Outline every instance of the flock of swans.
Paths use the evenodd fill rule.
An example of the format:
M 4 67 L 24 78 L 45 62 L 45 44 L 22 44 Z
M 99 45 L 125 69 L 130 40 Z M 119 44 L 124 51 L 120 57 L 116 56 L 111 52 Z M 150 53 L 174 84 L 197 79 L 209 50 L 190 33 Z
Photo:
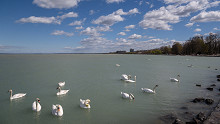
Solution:
M 52 114 L 56 116 L 62 116 L 63 114 L 63 109 L 61 105 L 59 104 L 54 104 L 56 105 L 52 105 Z M 37 112 L 41 111 L 40 99 L 39 98 L 35 98 L 37 99 L 32 103 L 32 110 Z M 10 92 L 10 100 L 21 98 L 27 95 L 25 94 L 27 93 L 19 93 L 12 95 L 13 92 L 11 88 L 8 92 Z M 61 90 L 61 87 L 65 85 L 65 82 L 59 82 L 58 85 L 57 90 L 58 88 L 57 96 L 66 94 L 66 92 L 67 94 L 69 90 Z M 86 109 L 91 108 L 90 105 L 90 100 L 88 99 L 84 100 L 80 99 L 80 106 L 81 108 L 85 108 Z
M 56 116 L 62 116 L 63 114 L 63 109 L 61 105 L 59 104 L 54 104 L 56 105 L 52 105 L 52 114 Z M 122 74 L 121 76 L 121 80 L 125 81 L 127 83 L 131 83 L 136 82 L 136 76 L 134 76 L 134 80 L 133 81 L 131 75 Z M 41 99 L 37 98 L 36 99 L 32 104 L 32 110 L 38 112 L 41 110 L 40 100 Z M 58 85 L 57 90 L 58 88 L 57 96 L 66 94 L 70 91 L 68 90 L 61 90 L 61 87 L 65 85 L 65 82 L 59 82 Z M 90 104 L 90 100 L 88 99 L 84 100 L 80 99 L 80 107 L 83 108 L 87 109 L 91 108 Z M 10 100 L 17 99 L 25 96 L 27 94 L 25 93 L 19 93 L 12 95 L 12 89 L 11 89 L 7 92 L 10 92 Z M 134 95 L 131 93 L 129 93 L 121 92 L 122 99 L 123 98 L 132 100 L 135 99 Z M 156 86 L 152 89 L 146 88 L 141 88 L 141 89 L 143 92 L 155 94 L 156 93 L 155 90 L 158 86 L 159 85 L 154 85 Z M 177 79 L 181 76 L 179 75 L 178 74 L 177 78 L 170 78 L 170 81 L 173 82 L 179 82 L 179 79 Z M 117 64 L 115 65 L 118 67 L 121 65 Z

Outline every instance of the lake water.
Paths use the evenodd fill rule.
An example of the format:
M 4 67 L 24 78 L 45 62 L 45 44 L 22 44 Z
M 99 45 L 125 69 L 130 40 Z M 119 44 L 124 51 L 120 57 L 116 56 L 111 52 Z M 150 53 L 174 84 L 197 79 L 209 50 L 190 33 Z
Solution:
M 159 117 L 172 113 L 180 115 L 185 111 L 179 108 L 186 107 L 195 113 L 201 111 L 210 111 L 210 106 L 203 104 L 196 104 L 189 102 L 196 97 L 201 97 L 217 99 L 217 89 L 220 86 L 216 80 L 216 75 L 219 74 L 220 66 L 220 58 L 216 57 L 170 56 L 136 55 L 81 54 L 17 54 L 13 55 L 9 54 L 0 54 L 0 90 L 1 94 L 0 99 L 1 110 L 0 115 L 0 124 L 59 124 L 67 123 L 84 124 L 120 124 L 124 123 L 129 124 L 160 123 L 164 123 Z M 64 110 L 64 115 L 61 117 L 54 117 L 51 113 L 52 104 L 61 104 Z M 58 97 L 56 94 L 57 83 L 64 80 L 67 84 L 61 89 L 71 89 L 65 96 Z M 120 76 L 125 73 L 133 76 L 137 76 L 137 83 L 126 83 L 120 80 Z M 8 90 L 13 88 L 13 93 L 27 93 L 26 97 L 19 99 L 10 101 Z M 79 106 L 79 99 L 91 99 L 91 109 L 81 109 Z M 40 112 L 34 112 L 31 107 L 36 97 L 40 98 L 42 108 Z M 149 94 L 141 92 L 141 88 L 153 88 L 156 84 L 160 86 L 156 90 L 156 94 Z M 120 92 L 132 93 L 135 97 L 135 100 L 122 99 Z M 180 83 L 170 82 L 169 77 L 175 77 L 180 74 Z M 213 83 L 217 85 L 212 92 L 205 89 Z M 196 83 L 202 84 L 202 87 L 195 87 Z M 193 67 L 186 67 L 192 63 Z M 117 68 L 116 64 L 122 65 Z

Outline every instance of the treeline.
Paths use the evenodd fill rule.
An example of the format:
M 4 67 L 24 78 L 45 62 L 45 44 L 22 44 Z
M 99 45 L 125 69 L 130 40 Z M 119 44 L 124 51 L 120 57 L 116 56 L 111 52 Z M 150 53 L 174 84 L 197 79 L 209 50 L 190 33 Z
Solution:
M 202 55 L 200 54 L 207 55 L 220 54 L 220 35 L 216 33 L 210 33 L 209 35 L 205 37 L 201 35 L 199 36 L 195 36 L 186 41 L 185 43 L 181 44 L 178 42 L 174 42 L 172 46 L 163 46 L 157 49 L 148 50 L 144 51 L 141 52 L 144 54 L 167 54 L 184 55 Z

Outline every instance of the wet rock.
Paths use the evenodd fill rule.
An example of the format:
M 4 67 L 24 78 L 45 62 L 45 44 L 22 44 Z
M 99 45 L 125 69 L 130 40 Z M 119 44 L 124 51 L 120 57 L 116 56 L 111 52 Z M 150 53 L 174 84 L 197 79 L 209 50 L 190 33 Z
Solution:
M 189 108 L 184 106 L 179 109 L 187 110 Z
M 201 97 L 202 98 L 196 98 L 192 101 L 193 103 L 204 102 L 205 99 Z
M 214 70 L 219 70 L 217 69 L 216 69 Z
M 196 119 L 197 119 L 203 122 L 203 120 L 204 122 L 206 118 L 204 113 L 200 112 L 196 117 Z
M 220 79 L 217 79 L 217 81 L 220 81 Z
M 210 85 L 213 87 L 217 85 L 215 84 Z
M 206 90 L 213 91 L 213 88 L 211 87 L 209 87 L 205 89 L 208 89 Z
M 159 118 L 165 123 L 173 123 L 175 120 L 176 119 L 178 118 L 172 113 L 161 117 Z
M 201 84 L 196 84 L 197 87 L 201 87 Z
M 205 102 L 207 105 L 210 105 L 214 103 L 214 100 L 212 99 L 206 99 Z
M 217 75 L 217 78 L 220 78 L 220 75 Z
M 177 118 L 178 119 L 174 119 L 176 120 L 171 124 L 184 124 L 181 120 Z

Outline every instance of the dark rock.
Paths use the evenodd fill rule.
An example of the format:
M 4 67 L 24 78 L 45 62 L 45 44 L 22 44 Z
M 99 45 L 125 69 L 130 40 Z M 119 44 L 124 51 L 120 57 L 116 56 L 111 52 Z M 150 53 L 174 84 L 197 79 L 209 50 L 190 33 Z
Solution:
M 219 90 L 220 92 L 220 87 Z
M 213 87 L 217 85 L 215 84 L 210 85 Z
M 203 120 L 204 122 L 206 118 L 204 113 L 200 112 L 196 117 L 196 119 L 197 119 L 203 122 Z
M 198 124 L 194 121 L 189 121 L 191 122 L 186 122 L 186 124 Z
M 195 118 L 193 118 L 194 123 L 197 124 L 202 124 L 202 121 Z
M 220 81 L 220 79 L 217 79 L 217 81 Z
M 219 70 L 217 69 L 216 69 L 214 70 Z
M 176 119 L 178 118 L 172 113 L 161 117 L 159 118 L 165 123 L 173 123 L 175 120 Z
M 204 102 L 205 99 L 203 98 L 196 98 L 192 101 L 193 103 Z
M 208 89 L 206 90 L 213 91 L 213 88 L 211 87 L 209 87 L 205 89 Z
M 189 108 L 187 107 L 183 107 L 185 106 L 181 107 L 180 109 L 187 110 Z
M 220 75 L 217 75 L 217 78 L 220 78 Z
M 178 119 L 174 119 L 176 120 L 171 124 L 184 124 L 181 120 L 177 118 Z
M 201 84 L 196 84 L 196 86 L 201 87 Z
M 206 99 L 205 102 L 208 106 L 209 105 L 213 104 L 214 100 L 212 99 Z

